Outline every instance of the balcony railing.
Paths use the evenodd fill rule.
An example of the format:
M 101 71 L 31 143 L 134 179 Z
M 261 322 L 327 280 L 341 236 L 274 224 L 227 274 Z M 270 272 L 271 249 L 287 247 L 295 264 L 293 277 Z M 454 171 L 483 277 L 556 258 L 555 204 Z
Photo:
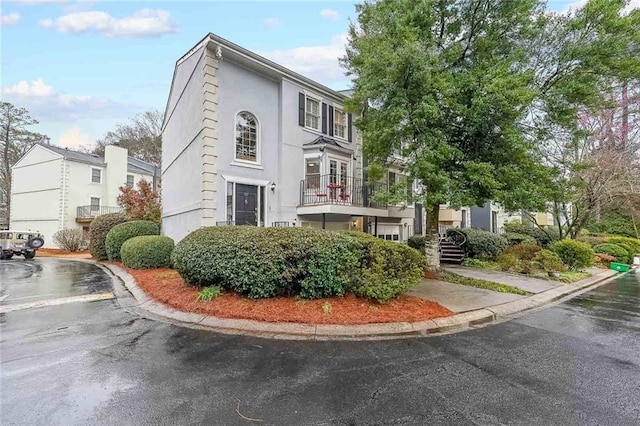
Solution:
M 387 204 L 385 202 L 375 199 L 375 195 L 379 193 L 383 193 L 387 191 L 387 187 L 386 183 L 369 183 L 361 179 L 349 177 L 343 177 L 332 175 L 319 175 L 303 179 L 300 183 L 300 206 L 324 205 L 330 204 L 377 208 L 386 208 Z
M 94 206 L 88 205 L 86 206 L 78 206 L 76 213 L 76 219 L 92 219 L 105 214 L 122 212 L 122 208 L 118 207 L 108 206 Z

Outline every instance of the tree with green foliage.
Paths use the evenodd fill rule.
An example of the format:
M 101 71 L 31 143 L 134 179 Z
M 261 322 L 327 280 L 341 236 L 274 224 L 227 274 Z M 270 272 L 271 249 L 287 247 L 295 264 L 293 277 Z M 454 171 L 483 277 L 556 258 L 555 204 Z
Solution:
M 624 67 L 622 62 L 635 63 L 629 56 L 629 22 L 615 12 L 626 6 L 624 1 L 591 0 L 580 12 L 570 16 L 548 13 L 539 0 L 368 0 L 357 6 L 358 20 L 350 26 L 347 54 L 341 61 L 353 79 L 354 93 L 347 105 L 352 112 L 363 112 L 356 124 L 363 134 L 365 154 L 373 166 L 386 163 L 392 153 L 400 151 L 408 158 L 407 170 L 426 190 L 414 198 L 425 205 L 427 212 L 427 234 L 431 236 L 432 261 L 437 259 L 437 237 L 439 206 L 447 202 L 452 206 L 481 205 L 490 200 L 498 200 L 509 210 L 544 210 L 549 193 L 540 189 L 553 187 L 554 169 L 543 162 L 540 144 L 549 134 L 548 129 L 576 121 L 576 105 L 596 105 L 602 77 L 615 74 Z

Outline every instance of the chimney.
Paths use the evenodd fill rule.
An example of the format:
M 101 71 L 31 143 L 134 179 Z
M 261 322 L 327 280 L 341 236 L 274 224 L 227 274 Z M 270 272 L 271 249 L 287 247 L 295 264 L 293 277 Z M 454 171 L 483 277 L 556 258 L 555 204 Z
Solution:
M 117 206 L 117 198 L 120 192 L 119 188 L 125 185 L 126 181 L 128 162 L 128 150 L 117 146 L 107 145 L 105 148 L 104 160 L 106 164 L 106 173 L 105 184 L 106 200 L 103 201 L 103 205 L 108 206 Z

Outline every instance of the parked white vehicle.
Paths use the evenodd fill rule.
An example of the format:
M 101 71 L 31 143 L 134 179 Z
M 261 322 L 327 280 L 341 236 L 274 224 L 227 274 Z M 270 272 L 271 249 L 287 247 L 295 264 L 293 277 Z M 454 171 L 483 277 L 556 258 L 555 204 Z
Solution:
M 32 259 L 35 257 L 37 249 L 41 248 L 44 244 L 44 239 L 40 233 L 31 231 L 25 231 L 8 230 L 4 231 L 0 231 L 0 260 L 10 259 L 15 255 L 24 256 L 25 259 Z

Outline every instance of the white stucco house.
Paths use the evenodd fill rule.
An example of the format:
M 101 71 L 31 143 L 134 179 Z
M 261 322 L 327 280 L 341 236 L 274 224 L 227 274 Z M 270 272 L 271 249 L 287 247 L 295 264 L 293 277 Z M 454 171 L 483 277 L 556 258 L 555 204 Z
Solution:
M 12 167 L 12 175 L 10 227 L 14 229 L 38 231 L 45 236 L 45 247 L 56 247 L 52 237 L 57 230 L 75 228 L 87 230 L 92 220 L 102 214 L 120 211 L 117 202 L 120 187 L 126 185 L 134 185 L 142 179 L 158 184 L 159 173 L 154 165 L 129 157 L 126 149 L 115 146 L 106 146 L 104 158 L 96 155 L 63 148 L 52 145 L 36 144 Z
M 210 33 L 177 61 L 165 112 L 162 136 L 162 232 L 178 241 L 192 231 L 202 227 L 228 224 L 263 226 L 311 226 L 335 230 L 357 229 L 394 241 L 405 241 L 423 221 L 421 212 L 413 206 L 388 206 L 375 198 L 375 193 L 404 180 L 400 159 L 391 161 L 385 178 L 374 184 L 367 183 L 361 136 L 354 126 L 351 114 L 345 114 L 344 103 L 350 92 L 333 90 L 216 35 Z

